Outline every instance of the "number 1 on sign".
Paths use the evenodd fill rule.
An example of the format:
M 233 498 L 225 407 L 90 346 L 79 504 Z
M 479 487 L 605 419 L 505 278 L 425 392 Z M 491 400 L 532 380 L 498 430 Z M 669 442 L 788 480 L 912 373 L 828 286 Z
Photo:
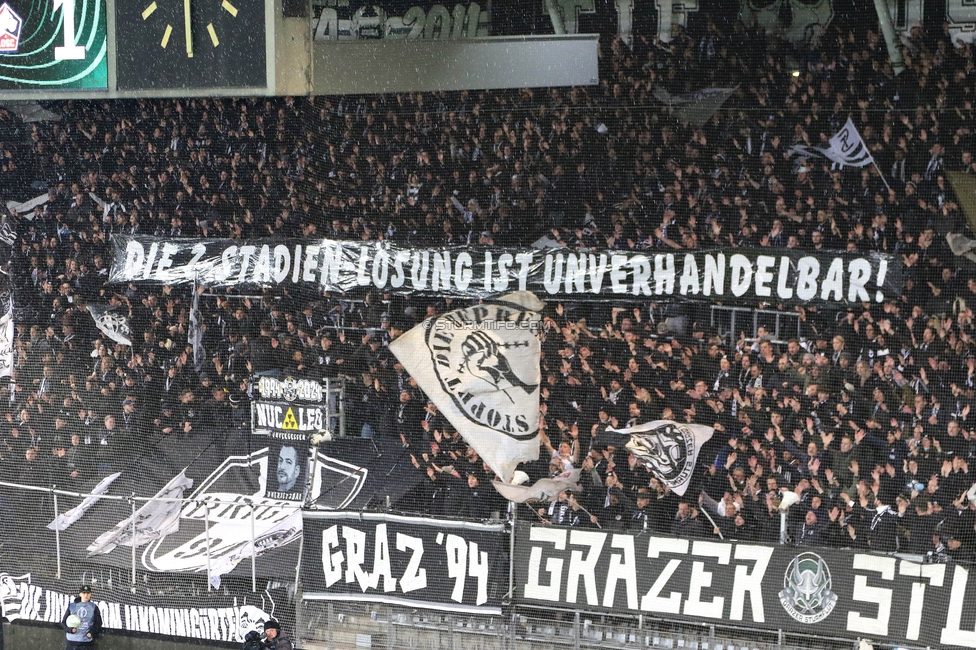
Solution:
M 67 60 L 81 60 L 85 59 L 86 51 L 85 47 L 80 45 L 75 45 L 75 0 L 54 0 L 54 9 L 62 8 L 62 29 L 64 36 L 64 45 L 55 47 L 54 58 L 56 61 Z

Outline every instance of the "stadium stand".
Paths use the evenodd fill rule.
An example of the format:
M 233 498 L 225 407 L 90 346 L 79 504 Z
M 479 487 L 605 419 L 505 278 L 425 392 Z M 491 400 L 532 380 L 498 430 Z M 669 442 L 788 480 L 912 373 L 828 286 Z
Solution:
M 742 26 L 679 31 L 669 45 L 638 37 L 632 50 L 617 40 L 603 44 L 601 82 L 597 87 L 313 98 L 72 101 L 47 105 L 61 120 L 26 124 L 0 109 L 0 197 L 21 200 L 46 190 L 50 200 L 14 218 L 18 236 L 11 265 L 18 326 L 14 374 L 0 391 L 0 479 L 25 485 L 77 489 L 87 480 L 150 460 L 159 441 L 215 439 L 247 409 L 252 373 L 279 367 L 294 377 L 346 376 L 347 434 L 389 439 L 407 448 L 411 462 L 396 467 L 417 486 L 392 507 L 405 512 L 484 519 L 505 506 L 487 487 L 492 475 L 386 351 L 390 340 L 428 316 L 456 307 L 462 301 L 376 293 L 349 295 L 209 290 L 200 301 L 209 360 L 195 372 L 188 335 L 192 290 L 185 287 L 114 286 L 107 281 L 111 234 L 233 238 L 308 237 L 434 245 L 528 246 L 544 238 L 575 250 L 697 250 L 718 247 L 757 247 L 890 253 L 903 259 L 908 278 L 901 299 L 855 309 L 765 307 L 796 314 L 797 334 L 778 338 L 761 319 L 731 330 L 708 306 L 654 301 L 550 304 L 545 317 L 542 400 L 543 460 L 525 470 L 535 479 L 571 467 L 584 469 L 584 492 L 537 507 L 536 517 L 554 525 L 652 530 L 676 535 L 776 542 L 782 487 L 800 494 L 801 506 L 790 509 L 790 538 L 794 544 L 909 551 L 936 560 L 972 561 L 976 552 L 976 499 L 970 498 L 976 388 L 976 273 L 971 262 L 950 252 L 945 234 L 971 234 L 946 178 L 947 171 L 975 174 L 972 46 L 953 47 L 945 33 L 913 33 L 906 49 L 907 71 L 895 77 L 878 34 L 835 22 L 816 50 L 800 58 L 789 44 Z M 667 418 L 713 426 L 727 444 L 718 455 L 700 459 L 701 498 L 683 501 L 623 451 L 600 442 L 604 429 Z M 729 101 L 700 127 L 679 120 L 654 99 L 654 89 L 685 92 L 695 86 L 738 84 Z M 790 147 L 823 145 L 851 117 L 878 167 L 832 169 L 829 161 L 791 156 Z M 117 345 L 96 330 L 85 305 L 116 304 L 131 322 L 133 346 Z
M 200 301 L 207 360 L 195 370 L 189 332 L 193 288 L 110 284 L 111 234 L 230 238 L 307 237 L 436 245 L 530 246 L 543 238 L 573 250 L 674 251 L 736 246 L 888 253 L 903 259 L 907 279 L 900 299 L 850 310 L 768 304 L 763 313 L 733 322 L 721 307 L 677 302 L 551 303 L 546 311 L 542 363 L 542 460 L 524 468 L 533 480 L 574 468 L 583 469 L 583 493 L 561 496 L 524 514 L 548 524 L 775 543 L 780 540 L 782 488 L 800 495 L 789 514 L 788 541 L 797 545 L 910 552 L 936 562 L 971 562 L 976 556 L 976 497 L 968 465 L 976 452 L 975 266 L 949 249 L 946 234 L 973 235 L 947 181 L 948 171 L 976 175 L 972 46 L 953 47 L 947 34 L 914 33 L 906 48 L 907 71 L 895 77 L 878 34 L 835 22 L 815 51 L 800 57 L 789 44 L 740 25 L 724 31 L 711 22 L 664 45 L 638 35 L 632 50 L 617 40 L 603 44 L 601 82 L 596 87 L 344 97 L 77 101 L 47 104 L 61 121 L 26 124 L 0 109 L 0 196 L 20 201 L 44 191 L 49 199 L 26 213 L 10 212 L 17 238 L 10 263 L 17 327 L 15 372 L 0 390 L 0 480 L 21 485 L 81 490 L 112 471 L 152 472 L 156 450 L 220 444 L 228 429 L 249 424 L 252 374 L 276 368 L 296 378 L 346 377 L 346 434 L 388 440 L 406 450 L 408 461 L 393 467 L 411 487 L 391 509 L 440 517 L 486 519 L 506 505 L 488 485 L 493 475 L 387 351 L 389 342 L 424 319 L 464 302 L 379 292 L 346 295 L 283 291 L 207 290 Z M 605 429 L 665 418 L 712 426 L 726 446 L 699 462 L 700 496 L 680 499 L 633 458 L 601 438 Z M 654 89 L 687 92 L 695 87 L 739 84 L 729 101 L 700 127 L 681 122 L 655 100 Z M 791 156 L 791 147 L 823 145 L 851 117 L 878 167 L 833 169 L 828 161 Z M 116 344 L 95 327 L 87 305 L 113 304 L 131 323 L 132 346 Z M 22 522 L 2 533 L 15 536 L 45 518 L 27 508 Z M 23 491 L 3 488 L 4 501 L 25 499 Z

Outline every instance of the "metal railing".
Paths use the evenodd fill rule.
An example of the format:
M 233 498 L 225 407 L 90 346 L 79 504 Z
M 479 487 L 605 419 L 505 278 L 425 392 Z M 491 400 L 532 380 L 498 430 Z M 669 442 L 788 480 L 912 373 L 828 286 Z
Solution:
M 713 305 L 710 308 L 710 326 L 730 343 L 734 342 L 741 332 L 745 332 L 747 341 L 755 341 L 758 337 L 759 327 L 765 327 L 772 337 L 770 342 L 782 344 L 793 338 L 802 339 L 802 323 L 798 314 L 793 312 Z
M 21 491 L 26 494 L 16 500 L 34 507 L 38 501 L 28 497 L 29 494 L 50 496 L 53 514 L 52 522 L 56 522 L 67 510 L 61 507 L 64 497 L 80 500 L 95 498 L 106 501 L 126 502 L 129 506 L 129 540 L 137 540 L 139 535 L 137 511 L 145 505 L 152 503 L 179 503 L 181 515 L 186 507 L 204 509 L 203 519 L 205 532 L 207 576 L 211 576 L 211 542 L 210 533 L 211 523 L 211 512 L 223 506 L 232 507 L 247 507 L 250 526 L 249 550 L 252 591 L 257 591 L 256 542 L 255 510 L 271 505 L 284 511 L 296 511 L 303 507 L 302 503 L 291 503 L 246 496 L 240 501 L 226 501 L 207 497 L 199 498 L 146 497 L 81 493 L 52 488 L 47 488 L 0 481 L 0 488 Z M 62 530 L 60 526 L 53 526 L 55 557 L 55 578 L 62 579 L 63 569 Z M 138 570 L 137 552 L 140 544 L 131 542 L 130 569 L 130 584 L 134 586 L 138 583 Z M 36 538 L 22 540 L 29 548 L 44 542 Z M 118 525 L 106 520 L 107 531 Z M 209 579 L 207 589 L 211 590 Z
M 380 648 L 388 650 L 609 650 L 639 648 L 701 650 L 858 650 L 858 640 L 731 626 L 681 623 L 647 616 L 618 616 L 575 610 L 542 609 L 519 605 L 498 616 L 454 613 L 401 607 L 379 603 L 358 603 L 310 601 L 300 604 L 302 625 L 296 632 L 301 647 L 307 650 L 331 650 L 341 648 Z M 888 646 L 873 644 L 878 649 Z

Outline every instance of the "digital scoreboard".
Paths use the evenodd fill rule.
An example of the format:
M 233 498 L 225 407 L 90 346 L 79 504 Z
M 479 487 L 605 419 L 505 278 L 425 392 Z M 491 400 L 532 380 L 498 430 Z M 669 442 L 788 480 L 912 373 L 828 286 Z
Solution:
M 108 89 L 108 63 L 106 17 L 106 0 L 5 0 L 0 6 L 0 90 L 91 89 Z
M 131 96 L 158 91 L 178 90 L 215 92 L 251 89 L 260 93 L 268 89 L 267 56 L 267 14 L 275 0 L 65 0 L 0 0 L 0 91 L 28 91 L 33 96 L 68 98 L 77 90 L 80 95 Z M 114 15 L 114 29 L 108 29 L 107 15 Z

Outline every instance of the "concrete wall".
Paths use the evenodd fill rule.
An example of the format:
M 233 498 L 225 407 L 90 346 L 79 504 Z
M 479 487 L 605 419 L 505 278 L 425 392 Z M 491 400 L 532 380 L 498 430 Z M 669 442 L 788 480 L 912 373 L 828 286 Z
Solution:
M 597 35 L 579 35 L 419 40 L 395 39 L 342 42 L 313 42 L 314 93 L 318 95 L 423 91 L 589 85 L 598 83 Z

